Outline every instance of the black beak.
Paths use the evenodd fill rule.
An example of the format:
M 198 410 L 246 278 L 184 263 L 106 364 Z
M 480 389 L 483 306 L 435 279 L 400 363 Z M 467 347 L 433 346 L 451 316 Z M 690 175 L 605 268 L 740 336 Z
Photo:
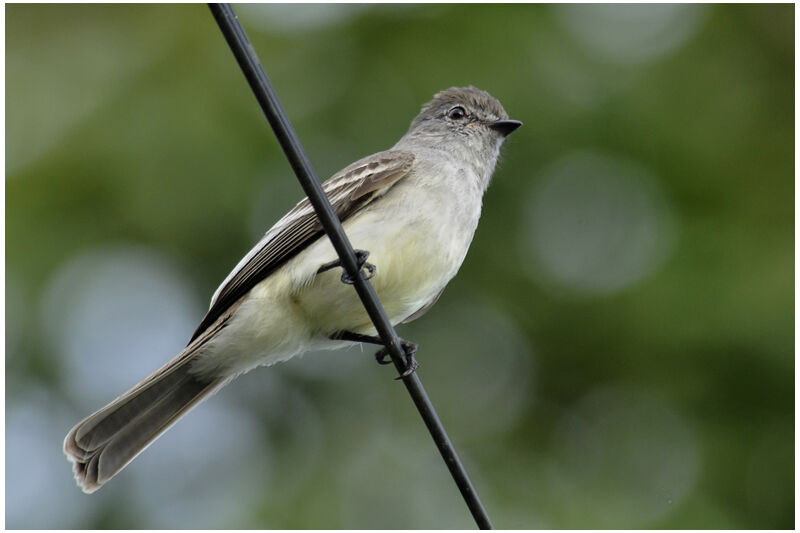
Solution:
M 516 120 L 505 119 L 507 120 L 499 120 L 489 123 L 488 126 L 498 132 L 504 136 L 508 136 L 510 134 L 518 128 L 524 124 L 520 121 Z

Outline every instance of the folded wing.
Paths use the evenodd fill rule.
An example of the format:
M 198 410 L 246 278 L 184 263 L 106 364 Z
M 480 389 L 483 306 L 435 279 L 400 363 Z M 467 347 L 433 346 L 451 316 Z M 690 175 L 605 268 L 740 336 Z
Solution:
M 323 235 L 324 231 L 308 198 L 304 198 L 271 228 L 249 253 L 245 256 L 222 283 L 213 296 L 209 310 L 194 333 L 190 342 L 208 328 L 230 307 L 262 280 L 286 262 Z M 414 163 L 414 156 L 410 152 L 391 150 L 371 155 L 350 165 L 325 182 L 323 188 L 336 214 L 342 222 L 388 190 L 393 184 L 407 175 Z

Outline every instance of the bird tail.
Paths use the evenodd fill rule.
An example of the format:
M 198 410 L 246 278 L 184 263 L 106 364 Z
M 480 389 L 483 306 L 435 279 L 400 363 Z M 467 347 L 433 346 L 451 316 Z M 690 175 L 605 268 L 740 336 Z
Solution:
M 194 358 L 194 350 L 188 349 L 123 395 L 77 424 L 66 437 L 64 443 L 64 452 L 72 463 L 77 484 L 85 493 L 92 493 L 120 471 L 152 442 L 195 405 L 225 384 L 226 379 L 219 377 L 204 378 L 190 373 L 190 363 Z

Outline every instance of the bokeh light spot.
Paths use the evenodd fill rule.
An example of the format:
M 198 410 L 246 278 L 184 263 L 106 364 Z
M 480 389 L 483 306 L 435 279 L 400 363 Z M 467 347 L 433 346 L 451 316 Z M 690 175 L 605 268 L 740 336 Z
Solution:
M 593 293 L 610 293 L 625 288 L 652 273 L 666 258 L 673 245 L 673 216 L 655 178 L 645 169 L 634 163 L 617 157 L 587 152 L 575 152 L 550 165 L 536 182 L 524 207 L 524 229 L 521 233 L 523 254 L 532 260 L 532 275 L 537 279 L 544 277 L 574 291 Z
M 138 382 L 178 353 L 185 346 L 202 314 L 202 308 L 193 296 L 185 278 L 171 261 L 149 248 L 125 245 L 98 248 L 78 255 L 61 266 L 53 276 L 41 301 L 41 312 L 49 346 L 59 355 L 65 368 L 65 383 L 73 397 L 88 409 L 99 408 Z
M 486 436 L 504 432 L 518 422 L 533 393 L 531 375 L 534 358 L 528 341 L 511 318 L 490 302 L 477 297 L 470 300 L 451 301 L 444 295 L 434 308 L 415 324 L 408 337 L 419 343 L 421 347 L 417 357 L 422 365 L 420 371 L 426 382 L 437 389 L 437 410 L 448 428 L 462 439 L 477 439 L 487 446 Z
M 553 6 L 558 19 L 571 36 L 591 54 L 608 61 L 621 64 L 638 64 L 653 60 L 679 47 L 695 34 L 705 16 L 706 8 L 700 5 L 680 4 L 639 5 L 629 4 L 611 5 L 565 4 Z
M 61 450 L 61 443 L 67 430 L 66 426 L 72 415 L 57 395 L 43 389 L 29 385 L 23 394 L 7 405 L 5 452 L 6 509 L 5 524 L 9 529 L 61 529 L 80 528 L 92 514 L 94 507 L 87 497 L 77 489 L 70 470 L 70 466 Z M 104 501 L 105 496 L 99 495 L 95 503 Z
M 346 23 L 370 8 L 367 4 L 310 4 L 306 5 L 294 4 L 242 4 L 236 8 L 245 19 L 245 23 L 253 25 L 256 30 L 277 34 L 291 34 L 298 31 L 312 31 Z
M 249 413 L 212 398 L 189 413 L 155 442 L 153 450 L 147 450 L 113 480 L 119 486 L 124 483 L 130 491 L 132 506 L 140 510 L 141 528 L 225 528 L 244 527 L 250 506 L 255 506 L 261 497 L 268 497 L 270 493 L 270 444 L 262 440 L 257 431 L 259 425 Z
M 552 449 L 555 459 L 552 486 L 570 497 L 564 503 L 564 527 L 584 527 L 588 524 L 598 528 L 621 527 L 643 527 L 672 510 L 689 494 L 697 476 L 699 459 L 696 440 L 690 427 L 676 409 L 654 394 L 629 388 L 609 386 L 596 389 L 585 395 L 572 410 L 563 416 L 552 438 Z

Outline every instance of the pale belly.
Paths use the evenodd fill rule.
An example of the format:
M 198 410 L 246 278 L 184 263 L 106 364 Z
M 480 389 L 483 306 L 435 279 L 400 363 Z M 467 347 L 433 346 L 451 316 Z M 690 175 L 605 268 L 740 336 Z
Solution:
M 337 348 L 348 343 L 329 340 L 332 334 L 339 331 L 375 335 L 374 327 L 353 287 L 341 281 L 342 269 L 338 267 L 317 275 L 318 268 L 338 257 L 328 239 L 323 237 L 253 288 L 243 300 L 228 325 L 208 346 L 195 364 L 197 371 L 209 375 L 230 375 L 244 372 L 256 366 L 273 364 L 308 350 Z M 369 251 L 368 261 L 377 268 L 371 282 L 392 324 L 398 324 L 433 300 L 457 272 L 464 259 L 476 227 L 481 205 L 439 205 L 427 196 L 408 198 L 409 203 L 387 202 L 375 209 L 366 209 L 345 221 L 344 228 L 354 248 Z M 417 216 L 408 216 L 412 207 Z
M 345 228 L 354 248 L 370 251 L 368 261 L 376 267 L 375 276 L 370 280 L 392 324 L 397 324 L 430 302 L 454 276 L 462 262 L 472 236 L 471 232 L 466 236 L 457 234 L 452 227 L 421 220 L 405 224 L 389 220 L 383 215 L 379 221 L 377 216 L 368 213 L 355 224 Z M 374 334 L 374 328 L 353 287 L 341 282 L 341 267 L 319 274 L 308 284 L 301 287 L 296 294 L 297 302 L 312 324 L 318 328 L 319 335 L 326 336 L 334 332 L 343 330 L 366 334 Z M 322 264 L 337 257 L 327 239 L 317 245 L 310 255 Z

